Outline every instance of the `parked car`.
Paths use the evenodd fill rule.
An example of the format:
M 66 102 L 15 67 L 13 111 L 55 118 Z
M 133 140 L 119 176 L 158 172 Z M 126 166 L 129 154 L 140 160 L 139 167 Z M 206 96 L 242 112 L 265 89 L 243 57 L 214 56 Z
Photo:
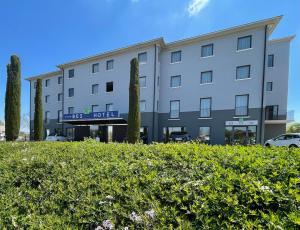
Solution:
M 63 136 L 54 135 L 50 135 L 46 137 L 45 141 L 51 142 L 58 141 L 67 141 L 67 138 Z
M 169 141 L 179 142 L 183 141 L 184 142 L 189 141 L 191 140 L 191 136 L 186 132 L 182 131 L 183 132 L 173 132 L 170 134 Z
M 274 138 L 266 141 L 265 144 L 265 146 L 269 147 L 272 146 L 278 146 L 295 147 L 300 147 L 300 133 L 292 133 L 288 134 L 284 134 Z

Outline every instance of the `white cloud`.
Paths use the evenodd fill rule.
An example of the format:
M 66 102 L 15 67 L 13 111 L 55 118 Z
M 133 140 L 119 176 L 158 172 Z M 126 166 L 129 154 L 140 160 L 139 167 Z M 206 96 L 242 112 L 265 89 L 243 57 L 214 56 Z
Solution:
M 203 8 L 205 8 L 209 2 L 211 0 L 191 0 L 189 3 L 188 8 L 187 6 L 187 11 L 189 15 L 190 16 L 194 16 L 198 14 Z

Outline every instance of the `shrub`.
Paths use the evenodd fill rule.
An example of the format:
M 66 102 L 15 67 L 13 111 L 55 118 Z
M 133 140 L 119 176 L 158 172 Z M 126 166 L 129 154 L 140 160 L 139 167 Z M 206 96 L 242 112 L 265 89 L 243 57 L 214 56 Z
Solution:
M 71 143 L 4 143 L 0 145 L 0 229 L 9 228 L 93 229 L 99 226 L 118 229 L 176 229 L 243 229 L 263 228 L 296 229 L 300 223 L 299 217 L 300 153 L 298 149 L 228 146 L 212 146 L 193 144 L 157 144 L 151 145 L 103 144 L 89 140 L 85 142 Z

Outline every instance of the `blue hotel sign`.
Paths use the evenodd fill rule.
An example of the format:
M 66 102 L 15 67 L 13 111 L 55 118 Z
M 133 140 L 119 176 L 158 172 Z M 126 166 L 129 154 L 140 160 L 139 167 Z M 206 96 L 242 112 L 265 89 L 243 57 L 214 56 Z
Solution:
M 119 118 L 119 115 L 118 111 L 108 111 L 104 112 L 94 112 L 86 114 L 86 113 L 65 114 L 64 115 L 63 117 L 64 121 L 82 120 L 97 120 L 110 119 Z

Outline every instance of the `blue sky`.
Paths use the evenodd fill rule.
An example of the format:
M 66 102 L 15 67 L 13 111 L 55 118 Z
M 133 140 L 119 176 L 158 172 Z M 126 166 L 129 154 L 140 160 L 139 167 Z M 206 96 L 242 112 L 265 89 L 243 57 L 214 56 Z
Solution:
M 21 58 L 22 66 L 22 114 L 29 114 L 29 83 L 23 79 L 30 76 L 54 70 L 56 65 L 62 63 L 117 48 L 162 36 L 168 42 L 262 19 L 284 14 L 283 19 L 271 37 L 278 38 L 294 34 L 299 35 L 293 41 L 291 47 L 291 54 L 288 109 L 295 110 L 295 119 L 300 121 L 299 89 L 300 85 L 300 16 L 299 12 L 300 6 L 300 0 L 154 0 L 25 0 L 0 0 L 0 121 L 4 116 L 4 100 L 6 80 L 6 67 L 11 54 L 17 54 Z

